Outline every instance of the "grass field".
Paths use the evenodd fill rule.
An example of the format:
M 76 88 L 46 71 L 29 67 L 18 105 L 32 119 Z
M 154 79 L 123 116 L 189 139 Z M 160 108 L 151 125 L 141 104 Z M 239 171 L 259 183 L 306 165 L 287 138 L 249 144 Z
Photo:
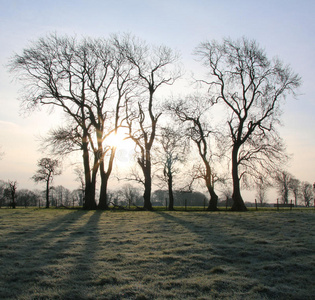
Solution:
M 315 210 L 294 211 L 268 211 L 239 213 L 225 212 L 108 212 L 56 209 L 32 209 L 0 209 L 0 299 L 287 299 L 314 299 L 315 291 Z

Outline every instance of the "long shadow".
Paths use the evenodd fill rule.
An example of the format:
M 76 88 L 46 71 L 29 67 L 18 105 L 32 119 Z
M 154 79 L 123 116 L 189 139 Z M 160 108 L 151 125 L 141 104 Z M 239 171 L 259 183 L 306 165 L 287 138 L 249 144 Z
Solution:
M 63 284 L 64 287 L 61 295 L 61 299 L 89 299 L 89 293 L 94 294 L 93 288 L 95 279 L 97 276 L 94 269 L 96 262 L 96 255 L 100 248 L 99 243 L 100 239 L 100 235 L 98 227 L 98 224 L 104 211 L 95 211 L 90 217 L 87 222 L 80 227 L 76 229 L 68 239 L 63 241 L 70 249 L 73 241 L 81 243 L 82 245 L 81 254 L 79 254 L 75 257 L 69 270 L 69 275 L 67 279 Z
M 223 263 L 233 263 L 233 254 L 229 253 L 223 256 L 222 253 L 222 248 L 225 246 L 222 240 L 227 240 L 231 238 L 227 230 L 222 230 L 222 228 L 226 227 L 225 224 L 220 224 L 220 228 L 213 226 L 217 223 L 213 219 L 213 214 L 208 212 L 207 214 L 198 212 L 193 213 L 187 212 L 180 212 L 181 217 L 177 217 L 175 212 L 155 212 L 159 215 L 166 219 L 167 221 L 172 222 L 181 226 L 196 237 L 200 246 L 201 250 L 196 250 L 196 254 L 198 254 L 197 251 L 208 251 L 210 257 L 216 256 L 217 257 L 221 257 Z M 199 218 L 209 221 L 209 227 L 205 228 L 203 220 L 203 225 L 198 223 L 198 219 L 194 220 L 195 219 L 186 218 L 186 216 L 192 216 L 192 214 Z
M 179 218 L 175 213 L 157 212 L 158 215 L 171 222 L 177 223 L 198 237 L 199 244 L 208 245 L 211 247 L 204 247 L 203 253 L 209 253 L 209 256 L 205 255 L 200 255 L 200 264 L 201 268 L 213 267 L 213 263 L 218 265 L 218 268 L 213 268 L 210 272 L 214 271 L 213 276 L 219 275 L 223 277 L 227 275 L 227 281 L 234 277 L 238 282 L 242 282 L 241 278 L 247 278 L 246 282 L 242 283 L 242 287 L 235 286 L 235 288 L 241 288 L 244 295 L 249 294 L 254 290 L 258 297 L 265 297 L 268 299 L 283 299 L 293 297 L 294 299 L 312 299 L 308 296 L 313 289 L 310 279 L 308 289 L 301 288 L 302 284 L 295 282 L 291 282 L 286 288 L 286 277 L 294 269 L 292 263 L 286 255 L 280 252 L 275 257 L 275 249 L 282 250 L 277 245 L 271 244 L 267 241 L 268 237 L 268 232 L 260 231 L 261 235 L 257 236 L 255 229 L 247 228 L 239 215 L 240 221 L 239 223 L 235 215 L 225 215 L 199 214 L 196 220 L 187 219 L 181 214 Z M 299 267 L 306 274 L 310 274 L 311 279 L 312 267 L 303 265 L 295 264 L 295 269 L 297 272 Z M 204 224 L 209 219 L 209 229 L 207 233 Z M 295 296 L 291 296 L 292 290 L 289 289 L 297 289 Z M 198 220 L 202 220 L 203 225 L 197 225 Z M 299 293 L 303 293 L 297 298 L 294 297 Z M 228 271 L 230 268 L 233 272 Z M 240 223 L 240 227 L 236 226 Z
M 40 225 L 35 229 L 36 224 L 28 224 L 31 226 L 28 228 L 24 228 L 18 231 L 14 232 L 9 232 L 8 234 L 4 235 L 5 239 L 9 241 L 10 237 L 14 238 L 18 235 L 22 235 L 25 234 L 25 239 L 30 240 L 36 236 L 36 240 L 44 235 L 50 234 L 58 230 L 58 228 L 63 228 L 65 224 L 71 225 L 72 223 L 76 222 L 78 218 L 82 217 L 88 211 L 80 210 L 76 210 L 74 211 L 70 211 L 66 214 L 62 216 L 55 217 L 51 220 L 47 222 L 46 221 L 44 225 Z M 28 214 L 36 214 L 36 210 L 32 212 L 28 212 Z M 50 213 L 49 211 L 46 212 Z
M 72 226 L 85 215 L 88 211 L 72 211 L 62 216 L 56 217 L 37 228 L 25 229 L 11 233 L 5 237 L 5 241 L 4 248 L 8 250 L 1 252 L 2 267 L 0 272 L 1 278 L 0 299 L 18 298 L 22 296 L 33 294 L 32 290 L 40 278 L 47 275 L 45 269 L 51 263 L 58 253 L 55 249 L 59 249 L 58 245 L 68 230 L 68 228 Z
M 188 221 L 175 216 L 177 212 L 175 211 L 171 212 L 167 212 L 157 211 L 155 213 L 165 218 L 166 220 L 177 223 L 200 238 L 202 239 L 200 240 L 206 242 L 204 243 L 211 242 L 206 239 L 206 236 L 198 229 L 202 228 L 202 227 L 194 222 Z M 208 212 L 207 211 L 205 215 L 203 212 L 180 212 L 178 213 L 186 215 L 197 214 L 198 216 L 199 217 L 208 218 L 210 213 Z M 209 227 L 209 232 L 212 236 L 217 234 L 217 231 L 213 228 Z

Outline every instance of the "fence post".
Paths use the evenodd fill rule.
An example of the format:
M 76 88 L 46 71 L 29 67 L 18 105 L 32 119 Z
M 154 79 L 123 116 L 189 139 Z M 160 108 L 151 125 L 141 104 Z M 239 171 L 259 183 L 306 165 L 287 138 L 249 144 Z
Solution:
M 255 202 L 256 212 L 258 210 L 257 201 L 255 198 Z
M 277 197 L 277 210 L 279 210 L 279 199 Z
M 293 204 L 293 202 L 291 198 L 290 210 L 292 210 Z

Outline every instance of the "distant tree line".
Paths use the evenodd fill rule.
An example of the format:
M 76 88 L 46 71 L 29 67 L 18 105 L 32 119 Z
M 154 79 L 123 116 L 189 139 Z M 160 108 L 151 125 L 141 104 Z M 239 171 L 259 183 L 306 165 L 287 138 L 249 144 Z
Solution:
M 14 181 L 7 181 L 0 180 L 0 208 L 9 207 L 13 208 L 17 207 L 32 207 L 47 208 L 47 190 L 40 190 L 18 189 L 18 182 Z M 287 172 L 283 171 L 286 175 L 290 176 L 290 180 L 284 179 L 283 174 L 275 184 L 278 190 L 279 200 L 279 204 L 291 204 L 291 200 L 295 206 L 302 206 L 309 207 L 313 205 L 315 194 L 315 186 L 307 182 L 302 182 L 295 178 Z M 168 189 L 156 189 L 152 194 L 152 207 L 165 207 L 169 210 L 174 210 L 177 207 L 191 206 L 208 207 L 208 197 L 203 193 L 196 191 L 187 192 L 179 190 L 173 190 L 173 201 L 171 209 L 170 208 L 170 201 Z M 127 183 L 118 188 L 108 191 L 108 201 L 110 206 L 119 209 L 132 209 L 143 206 L 143 197 L 140 189 L 131 184 Z M 49 207 L 62 208 L 83 207 L 84 201 L 84 189 L 80 188 L 71 191 L 63 186 L 60 185 L 56 186 L 51 186 L 49 193 L 50 194 Z M 229 208 L 233 205 L 232 193 L 229 190 L 225 190 L 218 199 L 217 206 Z M 270 205 L 267 200 L 266 196 L 266 191 L 273 186 L 269 185 L 264 187 L 257 187 L 257 204 L 262 207 Z M 253 206 L 254 203 L 247 202 L 247 206 Z M 264 192 L 262 197 L 262 188 Z
M 46 190 L 40 190 L 18 189 L 18 182 L 7 181 L 0 180 L 0 207 L 10 207 L 14 208 L 18 206 L 21 207 L 46 207 Z M 50 186 L 50 206 L 57 207 L 74 207 L 83 206 L 83 193 L 81 189 L 76 189 L 71 191 L 63 186 Z M 12 195 L 12 191 L 14 191 L 14 195 Z
M 292 199 L 292 201 L 295 206 L 300 205 L 304 205 L 307 207 L 311 206 L 315 196 L 315 182 L 313 185 L 310 183 L 305 181 L 301 181 L 293 176 L 293 175 L 286 171 L 282 170 L 277 173 L 276 180 L 276 186 L 278 190 L 278 193 L 280 197 L 280 203 L 285 204 L 290 204 Z
M 9 63 L 9 68 L 24 85 L 22 109 L 32 110 L 40 106 L 54 107 L 64 112 L 68 120 L 58 128 L 53 128 L 42 142 L 50 148 L 52 153 L 63 158 L 74 152 L 81 151 L 82 159 L 84 194 L 83 205 L 85 209 L 108 209 L 111 201 L 108 184 L 112 172 L 117 146 L 109 143 L 110 136 L 124 129 L 126 138 L 133 141 L 135 149 L 135 161 L 140 171 L 133 171 L 129 179 L 137 181 L 143 186 L 142 204 L 145 210 L 152 210 L 153 179 L 156 173 L 167 186 L 170 210 L 175 204 L 174 189 L 181 184 L 180 191 L 191 191 L 195 182 L 202 182 L 209 194 L 208 210 L 215 211 L 218 205 L 217 185 L 223 184 L 232 186 L 232 210 L 241 211 L 247 210 L 241 194 L 242 187 L 253 187 L 262 182 L 270 184 L 276 177 L 277 171 L 287 158 L 284 145 L 277 131 L 277 125 L 280 121 L 281 105 L 285 97 L 290 94 L 295 96 L 295 90 L 300 86 L 301 78 L 278 59 L 268 59 L 266 53 L 255 41 L 244 38 L 237 40 L 225 39 L 220 43 L 216 41 L 200 43 L 194 52 L 207 74 L 193 82 L 198 92 L 174 97 L 166 95 L 182 76 L 179 54 L 165 46 L 153 46 L 131 35 L 113 35 L 109 38 L 84 38 L 80 40 L 70 37 L 51 34 L 34 42 L 20 54 L 13 55 Z M 46 187 L 46 206 L 49 205 L 49 186 Z M 38 177 L 38 181 L 45 180 L 48 186 L 50 181 Z M 96 195 L 98 182 L 99 186 L 98 201 Z

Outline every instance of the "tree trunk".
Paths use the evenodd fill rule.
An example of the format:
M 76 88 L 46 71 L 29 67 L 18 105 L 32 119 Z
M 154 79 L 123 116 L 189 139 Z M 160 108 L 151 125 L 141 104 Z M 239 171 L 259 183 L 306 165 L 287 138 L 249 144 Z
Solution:
M 145 191 L 144 189 L 144 197 L 143 195 L 144 200 L 144 204 L 143 208 L 146 210 L 152 210 L 151 195 L 151 188 L 152 184 L 151 173 L 151 166 L 149 161 L 148 164 L 143 170 L 144 174 L 145 181 L 144 184 Z
M 146 210 L 152 210 L 152 204 L 150 199 L 151 197 L 151 175 L 150 177 L 146 177 L 145 181 L 145 185 L 144 198 L 144 207 L 142 207 Z
M 169 201 L 169 210 L 174 210 L 174 198 L 172 186 L 173 184 L 173 180 L 172 175 L 170 172 L 168 175 L 168 185 Z
M 46 208 L 49 208 L 50 204 L 49 199 L 49 184 L 50 178 L 48 178 L 46 184 Z
M 232 169 L 233 189 L 233 196 L 232 194 L 233 204 L 231 210 L 234 211 L 247 211 L 247 209 L 241 195 L 240 188 L 240 180 L 238 174 L 238 153 L 239 147 L 236 145 L 233 146 L 232 157 Z
M 218 197 L 215 192 L 214 189 L 214 181 L 212 171 L 209 163 L 207 159 L 203 155 L 203 159 L 206 169 L 206 175 L 205 179 L 207 188 L 209 192 L 210 196 L 209 204 L 207 210 L 210 211 L 216 211 L 218 210 L 217 205 L 218 201 Z
M 218 201 L 218 197 L 214 190 L 213 186 L 209 184 L 208 189 L 210 195 L 210 199 L 209 204 L 207 210 L 210 211 L 216 211 L 218 210 L 217 205 Z
M 96 184 L 98 168 L 99 167 L 98 162 L 97 156 L 95 156 L 94 159 L 94 163 L 92 172 L 91 183 L 91 196 L 93 200 L 91 203 L 91 210 L 95 210 L 97 209 L 97 205 L 95 199 Z
M 109 176 L 105 171 L 104 166 L 104 162 L 102 161 L 100 165 L 101 184 L 100 195 L 98 207 L 98 209 L 103 210 L 108 210 L 109 206 L 108 207 L 107 194 L 107 189 Z
M 15 195 L 13 195 L 12 200 L 12 209 L 15 209 L 16 207 Z
M 95 182 L 93 186 L 93 184 L 91 181 L 91 174 L 89 161 L 88 144 L 88 143 L 83 141 L 83 159 L 85 178 L 85 196 L 83 208 L 88 210 L 95 209 L 96 209 L 95 194 Z
M 107 193 L 108 182 L 112 171 L 114 159 L 115 158 L 116 148 L 115 148 L 111 150 L 111 155 L 108 164 L 108 168 L 106 173 L 105 168 L 104 160 L 101 161 L 100 165 L 101 185 L 100 196 L 99 200 L 98 209 L 103 210 L 107 210 L 109 209 Z M 103 145 L 101 144 L 98 146 L 100 147 Z
M 144 194 L 143 196 L 144 200 L 144 204 L 143 208 L 146 210 L 152 210 L 151 195 L 152 182 L 151 173 L 151 168 L 150 151 L 148 150 L 146 150 L 145 158 L 142 160 L 138 160 L 139 165 L 140 165 L 143 172 L 144 178 Z

